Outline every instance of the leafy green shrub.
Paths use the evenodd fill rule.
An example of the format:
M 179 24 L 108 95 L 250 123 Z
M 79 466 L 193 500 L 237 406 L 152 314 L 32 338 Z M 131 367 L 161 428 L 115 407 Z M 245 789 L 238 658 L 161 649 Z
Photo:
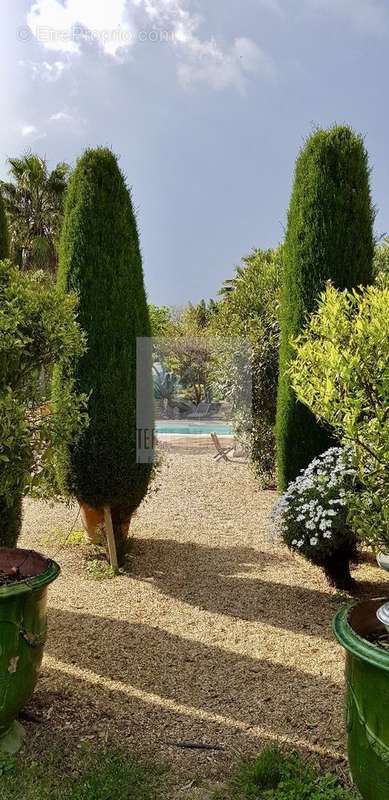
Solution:
M 339 292 L 329 285 L 322 296 L 318 313 L 313 316 L 304 332 L 294 343 L 295 358 L 290 367 L 291 380 L 299 400 L 306 404 L 318 418 L 333 426 L 340 438 L 352 446 L 353 459 L 361 487 L 360 491 L 351 495 L 351 522 L 358 536 L 374 547 L 389 550 L 389 334 L 388 326 L 389 286 L 387 278 L 382 277 L 378 284 L 361 291 Z
M 274 319 L 263 324 L 262 335 L 258 337 L 253 349 L 252 368 L 253 385 L 252 424 L 252 445 L 251 456 L 255 472 L 263 488 L 275 485 L 275 430 L 278 372 L 279 368 L 279 352 L 280 334 L 278 321 Z
M 166 306 L 161 306 L 159 307 L 149 303 L 148 308 L 150 321 L 151 333 L 154 338 L 171 336 L 174 323 L 172 321 L 170 308 Z
M 8 225 L 5 210 L 5 208 L 1 192 L 0 193 L 0 260 L 8 259 L 9 255 L 9 236 Z
M 114 155 L 109 149 L 87 150 L 79 160 L 71 179 L 67 196 L 60 250 L 58 285 L 64 291 L 74 291 L 79 299 L 79 322 L 87 337 L 87 349 L 75 366 L 76 391 L 87 394 L 90 423 L 77 442 L 69 448 L 68 457 L 60 472 L 60 479 L 75 497 L 95 508 L 110 505 L 118 551 L 123 547 L 122 524 L 129 520 L 147 492 L 152 465 L 137 462 L 136 377 L 136 337 L 150 337 L 150 328 L 136 221 L 129 192 Z M 57 407 L 61 408 L 62 396 L 61 375 L 57 376 L 55 394 Z M 152 401 L 151 361 L 150 357 L 150 405 Z
M 233 780 L 229 797 L 234 800 L 353 800 L 354 794 L 342 787 L 336 777 L 330 774 L 320 774 L 312 767 L 308 765 L 296 754 L 284 754 L 278 747 L 266 747 L 255 760 L 243 764 L 239 771 Z
M 42 372 L 50 370 L 54 361 L 61 363 L 64 375 L 68 376 L 71 363 L 83 350 L 83 338 L 75 319 L 75 296 L 64 297 L 59 294 L 41 273 L 23 273 L 4 260 L 0 265 L 0 546 L 14 546 L 20 533 L 22 496 L 29 491 L 36 494 L 52 496 L 57 489 L 54 478 L 56 462 L 68 441 L 75 438 L 86 421 L 83 409 L 84 398 L 74 393 L 71 379 L 67 379 L 60 417 L 46 403 L 46 383 L 42 379 Z
M 263 487 L 274 483 L 275 465 L 275 445 L 274 430 L 276 411 L 279 347 L 279 301 L 282 264 L 282 247 L 275 250 L 256 250 L 249 256 L 244 258 L 241 266 L 236 269 L 235 277 L 224 284 L 221 301 L 211 327 L 211 332 L 224 337 L 240 337 L 250 343 L 249 363 L 252 379 L 252 407 L 246 408 L 237 403 L 239 411 L 235 419 L 238 438 L 241 438 L 241 431 L 248 432 L 248 447 L 255 472 Z M 216 375 L 233 404 L 241 389 L 242 379 L 241 367 L 234 370 L 234 357 L 236 348 L 232 347 L 231 358 L 228 358 L 228 349 L 221 347 L 221 358 L 217 366 Z
M 327 130 L 318 130 L 309 139 L 297 160 L 294 184 L 289 210 L 285 247 L 281 312 L 280 374 L 277 409 L 277 448 L 278 480 L 281 491 L 318 455 L 326 450 L 333 442 L 330 433 L 319 424 L 309 409 L 297 401 L 291 385 L 288 369 L 293 353 L 290 339 L 301 332 L 308 315 L 316 309 L 319 296 L 327 280 L 331 279 L 337 288 L 344 289 L 371 283 L 374 249 L 373 228 L 374 214 L 370 196 L 368 158 L 362 139 L 347 127 L 337 126 Z
M 272 513 L 273 520 L 287 546 L 313 563 L 323 568 L 330 583 L 340 589 L 349 590 L 353 588 L 354 582 L 350 575 L 349 562 L 356 559 L 356 538 L 348 522 L 349 507 L 348 496 L 354 488 L 356 472 L 352 464 L 352 455 L 348 449 L 331 448 L 312 462 L 305 471 L 292 482 L 278 501 Z
M 374 257 L 373 266 L 374 273 L 376 277 L 383 273 L 389 275 L 389 237 L 385 237 L 385 239 L 381 243 L 376 246 L 375 251 Z

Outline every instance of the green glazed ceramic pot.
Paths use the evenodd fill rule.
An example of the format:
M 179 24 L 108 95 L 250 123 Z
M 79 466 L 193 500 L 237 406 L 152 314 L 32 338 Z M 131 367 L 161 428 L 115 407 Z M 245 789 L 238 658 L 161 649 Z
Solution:
M 6 585 L 0 585 L 0 749 L 9 752 L 16 752 L 21 745 L 23 730 L 16 719 L 20 711 L 30 699 L 35 687 L 43 655 L 47 625 L 47 587 L 58 576 L 60 569 L 56 563 L 33 551 L 0 548 L 0 569 L 2 573 L 11 574 L 16 572 L 18 580 Z
M 349 763 L 353 780 L 360 793 L 363 800 L 388 800 L 389 796 L 389 653 L 367 641 L 365 637 L 372 633 L 385 634 L 385 628 L 376 617 L 376 611 L 387 601 L 383 598 L 358 602 L 339 611 L 334 620 L 333 627 L 336 638 L 346 651 L 346 717 Z

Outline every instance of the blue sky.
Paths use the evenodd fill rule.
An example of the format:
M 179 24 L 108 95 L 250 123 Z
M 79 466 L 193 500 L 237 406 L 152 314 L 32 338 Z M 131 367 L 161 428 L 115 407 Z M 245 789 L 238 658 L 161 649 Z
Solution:
M 389 68 L 389 3 L 385 0 L 61 0 L 9 0 L 4 4 L 0 41 L 1 96 L 0 173 L 6 175 L 5 157 L 31 149 L 47 157 L 51 166 L 61 159 L 73 163 L 86 146 L 110 145 L 119 156 L 137 207 L 147 289 L 151 302 L 173 305 L 215 296 L 223 280 L 231 275 L 235 264 L 254 247 L 275 246 L 283 237 L 295 158 L 302 143 L 314 126 L 346 121 L 365 136 L 372 169 L 373 200 L 377 208 L 376 235 L 389 232 L 389 116 L 387 98 L 387 79 Z

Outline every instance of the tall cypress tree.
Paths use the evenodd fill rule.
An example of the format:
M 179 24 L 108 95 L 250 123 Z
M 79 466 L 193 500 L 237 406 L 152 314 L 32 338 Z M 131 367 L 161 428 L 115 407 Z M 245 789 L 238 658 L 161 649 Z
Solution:
M 151 464 L 137 463 L 136 416 L 136 338 L 151 336 L 136 221 L 128 188 L 113 153 L 107 149 L 87 150 L 79 160 L 70 182 L 65 208 L 65 216 L 60 246 L 58 284 L 62 290 L 76 292 L 79 298 L 79 322 L 87 337 L 87 350 L 75 368 L 76 391 L 88 394 L 89 426 L 69 453 L 66 479 L 68 488 L 79 500 L 95 508 L 110 506 L 118 549 L 121 545 L 121 526 L 132 514 L 146 494 L 151 470 Z M 60 387 L 56 397 L 60 403 Z
M 0 260 L 3 260 L 9 258 L 10 243 L 9 240 L 9 233 L 7 220 L 4 203 L 2 196 L 0 191 Z
M 368 157 L 362 138 L 346 126 L 336 126 L 328 130 L 318 130 L 309 138 L 296 163 L 294 185 L 289 208 L 285 247 L 281 315 L 280 375 L 278 392 L 276 433 L 277 447 L 278 482 L 281 492 L 318 455 L 332 445 L 331 434 L 319 425 L 310 411 L 296 400 L 287 372 L 292 355 L 290 340 L 301 331 L 308 315 L 315 310 L 320 294 L 329 279 L 338 289 L 349 289 L 372 282 L 372 268 L 374 252 L 374 238 L 373 234 L 374 212 L 370 195 Z

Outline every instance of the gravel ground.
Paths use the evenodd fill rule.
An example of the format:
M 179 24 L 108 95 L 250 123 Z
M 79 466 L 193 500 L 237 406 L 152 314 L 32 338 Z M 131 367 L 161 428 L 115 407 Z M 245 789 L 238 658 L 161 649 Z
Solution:
M 282 742 L 344 769 L 343 684 L 343 654 L 332 637 L 330 626 L 334 613 L 345 600 L 329 589 L 320 571 L 268 541 L 267 521 L 276 493 L 259 491 L 247 465 L 240 463 L 215 463 L 209 455 L 176 454 L 166 457 L 158 481 L 159 488 L 140 509 L 132 527 L 134 541 L 128 574 L 99 582 L 89 579 L 83 565 L 84 546 L 58 549 L 78 514 L 75 508 L 26 500 L 22 545 L 42 550 L 61 562 L 62 576 L 49 590 L 49 634 L 41 678 L 29 710 L 39 721 L 27 723 L 30 752 L 59 747 L 66 754 L 83 742 L 121 744 L 144 756 L 169 763 L 184 780 L 220 779 L 241 754 L 255 753 L 265 742 Z M 372 560 L 362 563 L 354 572 L 363 592 L 375 596 L 389 592 Z M 214 749 L 189 749 L 184 743 L 202 744 Z

